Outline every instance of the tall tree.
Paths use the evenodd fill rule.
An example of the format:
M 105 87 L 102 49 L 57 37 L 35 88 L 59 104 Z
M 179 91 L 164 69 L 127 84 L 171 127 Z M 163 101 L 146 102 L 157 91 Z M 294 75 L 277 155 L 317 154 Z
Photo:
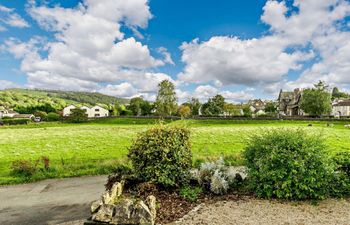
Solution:
M 144 101 L 142 97 L 135 97 L 131 99 L 129 105 L 128 104 L 128 109 L 132 111 L 133 115 L 140 116 L 142 113 L 142 107 L 143 101 Z
M 224 112 L 224 109 L 225 101 L 224 97 L 220 95 L 217 95 L 212 98 L 209 98 L 207 103 L 203 104 L 202 111 L 203 114 L 209 116 L 218 116 Z
M 329 114 L 331 111 L 331 95 L 328 90 L 328 86 L 323 82 L 320 81 L 319 83 L 314 85 L 314 88 L 304 90 L 301 102 L 301 108 L 304 112 L 309 114 L 311 116 L 315 116 L 319 117 L 325 114 Z
M 181 118 L 186 118 L 190 116 L 191 114 L 191 110 L 189 106 L 185 104 L 184 104 L 180 106 L 178 112 L 179 110 L 179 116 L 180 114 Z
M 349 94 L 342 92 L 336 87 L 334 87 L 332 91 L 332 100 L 337 99 L 344 99 L 349 98 Z
M 164 80 L 158 84 L 158 88 L 159 88 L 155 104 L 156 113 L 159 115 L 164 116 L 170 116 L 176 113 L 177 111 L 177 99 L 174 85 L 171 81 L 167 80 Z

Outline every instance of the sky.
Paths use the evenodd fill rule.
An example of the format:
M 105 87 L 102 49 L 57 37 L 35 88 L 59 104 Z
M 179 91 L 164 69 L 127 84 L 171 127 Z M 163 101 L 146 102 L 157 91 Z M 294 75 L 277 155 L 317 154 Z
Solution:
M 154 100 L 157 92 L 157 84 L 164 79 L 174 82 L 179 100 L 183 102 L 192 97 L 199 98 L 202 102 L 217 94 L 221 94 L 230 102 L 244 102 L 252 98 L 276 99 L 280 90 L 290 90 L 309 87 L 321 80 L 344 91 L 350 91 L 350 0 L 204 0 L 126 0 L 0 0 L 0 90 L 13 87 L 97 92 L 118 97 L 129 98 L 141 95 L 148 100 Z

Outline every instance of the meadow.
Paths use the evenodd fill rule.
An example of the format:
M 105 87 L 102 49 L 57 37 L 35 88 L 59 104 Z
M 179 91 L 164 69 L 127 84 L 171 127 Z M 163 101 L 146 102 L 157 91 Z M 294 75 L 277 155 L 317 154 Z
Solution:
M 0 132 L 0 184 L 15 184 L 49 178 L 65 177 L 111 173 L 119 165 L 127 164 L 127 154 L 129 146 L 138 133 L 151 127 L 160 122 L 153 119 L 138 119 L 117 118 L 100 120 L 82 124 L 52 123 L 47 123 L 1 127 Z M 165 121 L 170 126 L 175 125 L 188 126 L 192 132 L 193 160 L 194 166 L 205 160 L 213 160 L 223 156 L 227 164 L 236 165 L 243 165 L 241 154 L 250 135 L 255 133 L 264 132 L 268 129 L 288 127 L 304 129 L 311 133 L 322 135 L 327 145 L 330 154 L 342 151 L 350 151 L 350 129 L 344 128 L 345 122 L 335 122 L 333 126 L 327 126 L 327 122 L 309 121 L 253 121 L 217 120 L 197 120 Z M 29 180 L 24 177 L 14 176 L 11 172 L 12 161 L 21 159 L 34 160 L 40 159 L 43 155 L 50 159 L 50 169 L 36 174 Z M 311 122 L 312 126 L 308 126 Z

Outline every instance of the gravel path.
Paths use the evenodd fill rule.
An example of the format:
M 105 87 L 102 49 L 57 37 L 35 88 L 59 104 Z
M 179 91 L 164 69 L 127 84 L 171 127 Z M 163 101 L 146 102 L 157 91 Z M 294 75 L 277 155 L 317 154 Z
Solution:
M 283 203 L 274 201 L 250 199 L 233 202 L 220 202 L 210 205 L 202 206 L 196 211 L 191 212 L 180 221 L 172 224 L 183 225 L 237 225 L 270 225 L 272 224 L 277 225 L 316 225 L 320 224 L 329 225 L 350 225 L 350 200 L 333 200 L 333 199 L 322 201 L 318 206 L 314 206 L 309 203 L 301 202 Z

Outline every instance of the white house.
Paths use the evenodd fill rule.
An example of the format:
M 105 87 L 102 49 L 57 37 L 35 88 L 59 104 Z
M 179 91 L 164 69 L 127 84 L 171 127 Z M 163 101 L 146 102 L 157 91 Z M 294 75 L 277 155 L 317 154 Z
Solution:
M 10 117 L 12 118 L 17 115 L 18 115 L 20 114 L 12 110 L 8 109 L 0 109 L 0 118 L 6 117 Z
M 332 115 L 336 117 L 350 116 L 350 100 L 340 100 L 337 102 L 333 103 L 332 108 Z
M 86 106 L 83 106 L 79 109 L 85 110 L 88 117 L 89 118 L 93 118 L 108 117 L 110 112 L 102 107 L 98 106 L 94 106 L 91 108 L 90 108 Z M 73 105 L 69 105 L 63 109 L 63 116 L 68 116 L 71 112 L 71 110 L 77 108 L 77 107 Z

